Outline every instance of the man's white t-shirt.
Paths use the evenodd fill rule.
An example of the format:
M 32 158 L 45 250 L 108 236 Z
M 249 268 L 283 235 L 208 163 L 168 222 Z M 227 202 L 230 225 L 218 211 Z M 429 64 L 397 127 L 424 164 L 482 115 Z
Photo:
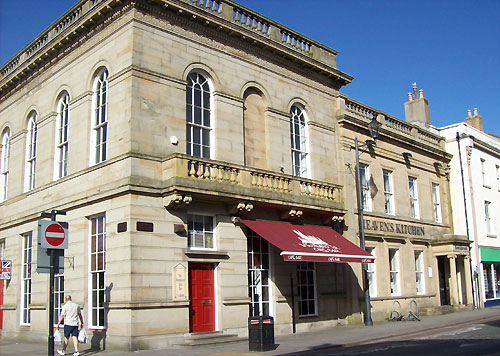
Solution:
M 71 301 L 68 301 L 63 305 L 61 313 L 64 317 L 64 324 L 67 325 L 74 326 L 78 326 L 78 321 L 79 317 L 78 316 L 80 313 L 80 309 L 79 305 Z

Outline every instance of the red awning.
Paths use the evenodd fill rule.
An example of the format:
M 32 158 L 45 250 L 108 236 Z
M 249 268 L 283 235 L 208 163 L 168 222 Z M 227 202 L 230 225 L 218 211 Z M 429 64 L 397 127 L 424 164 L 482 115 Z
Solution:
M 376 258 L 348 240 L 331 228 L 325 226 L 305 225 L 299 225 L 286 222 L 262 220 L 253 220 L 239 219 L 239 221 L 258 234 L 272 244 L 282 250 L 281 254 L 285 261 L 339 262 L 350 262 L 373 263 Z

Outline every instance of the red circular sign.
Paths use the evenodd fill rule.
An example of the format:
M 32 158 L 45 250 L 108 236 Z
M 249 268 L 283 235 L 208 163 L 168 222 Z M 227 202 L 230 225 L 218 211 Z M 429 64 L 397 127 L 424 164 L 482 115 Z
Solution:
M 57 246 L 61 245 L 64 241 L 65 239 L 65 235 L 63 227 L 58 224 L 55 223 L 48 225 L 45 231 L 45 238 L 48 244 L 52 245 L 53 246 Z

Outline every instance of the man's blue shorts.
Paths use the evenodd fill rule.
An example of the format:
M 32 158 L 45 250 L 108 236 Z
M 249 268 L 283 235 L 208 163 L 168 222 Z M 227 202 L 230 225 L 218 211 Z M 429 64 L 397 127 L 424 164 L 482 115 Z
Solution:
M 69 338 L 71 334 L 71 336 L 78 337 L 79 329 L 78 331 L 78 326 L 66 325 L 64 325 L 64 336 L 65 338 Z

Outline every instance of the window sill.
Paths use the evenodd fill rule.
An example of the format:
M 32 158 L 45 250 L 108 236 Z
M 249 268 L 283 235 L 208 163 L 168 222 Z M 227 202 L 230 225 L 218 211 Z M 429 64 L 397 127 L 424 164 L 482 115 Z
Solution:
M 490 189 L 491 189 L 491 186 L 487 184 L 483 184 L 483 188 Z
M 488 232 L 487 237 L 492 238 L 497 238 L 497 234 L 489 233 Z

